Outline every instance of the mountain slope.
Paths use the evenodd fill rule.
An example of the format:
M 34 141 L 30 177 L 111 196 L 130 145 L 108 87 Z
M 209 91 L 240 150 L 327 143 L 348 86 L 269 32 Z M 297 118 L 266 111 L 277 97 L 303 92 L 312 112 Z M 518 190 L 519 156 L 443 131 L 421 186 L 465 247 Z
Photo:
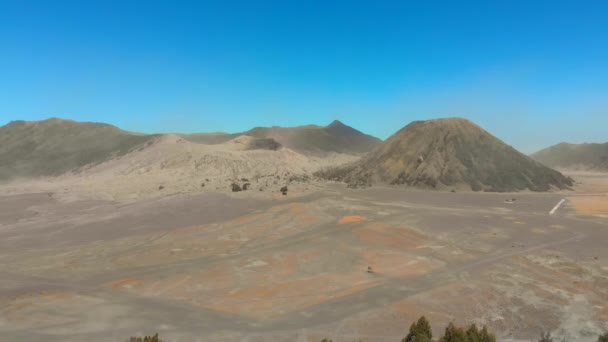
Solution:
M 199 133 L 183 134 L 179 134 L 179 136 L 190 142 L 196 143 L 207 144 L 219 144 L 224 143 L 241 135 L 237 133 L 236 134 L 232 134 L 221 132 L 213 132 L 211 133 Z
M 468 120 L 456 118 L 413 122 L 400 130 L 384 142 L 371 153 L 359 161 L 348 166 L 324 171 L 320 175 L 330 179 L 345 181 L 352 184 L 388 183 L 431 188 L 451 188 L 455 187 L 475 190 L 496 191 L 511 191 L 529 189 L 535 191 L 546 191 L 552 188 L 566 188 L 572 185 L 572 180 L 524 155 Z
M 20 178 L 30 178 L 44 176 L 57 176 L 75 169 L 84 169 L 91 170 L 93 166 L 113 160 L 130 153 L 141 151 L 165 138 L 172 140 L 181 140 L 180 147 L 187 147 L 203 155 L 213 155 L 228 148 L 240 151 L 251 151 L 251 153 L 232 152 L 220 154 L 233 161 L 229 162 L 223 161 L 218 165 L 208 165 L 219 173 L 229 173 L 235 170 L 242 172 L 250 167 L 253 172 L 259 169 L 274 173 L 286 168 L 282 163 L 288 163 L 288 159 L 281 159 L 280 156 L 300 154 L 289 149 L 279 154 L 255 152 L 265 150 L 272 152 L 282 151 L 283 145 L 275 140 L 273 136 L 280 138 L 288 144 L 310 152 L 321 151 L 337 152 L 346 151 L 356 154 L 369 149 L 379 141 L 340 123 L 336 122 L 326 127 L 314 126 L 306 126 L 291 128 L 258 128 L 250 130 L 247 135 L 219 133 L 203 133 L 187 135 L 158 134 L 150 135 L 130 133 L 108 124 L 81 122 L 53 118 L 41 121 L 14 121 L 0 128 L 0 182 Z M 301 160 L 322 164 L 334 160 L 345 160 L 352 161 L 355 157 L 334 153 L 316 156 L 313 154 Z M 273 165 L 267 171 L 262 161 L 253 161 L 253 155 L 257 158 L 269 158 L 269 165 Z M 185 152 L 181 149 L 159 149 L 165 152 L 174 152 L 180 155 Z M 157 159 L 173 158 L 158 154 Z M 208 161 L 217 160 L 208 156 Z
M 322 126 L 312 125 L 293 127 L 257 127 L 245 132 L 233 134 L 219 133 L 204 133 L 181 135 L 187 140 L 194 142 L 213 144 L 223 143 L 241 135 L 245 135 L 260 138 L 270 138 L 275 140 L 282 145 L 286 147 L 305 154 L 324 152 L 332 152 L 352 154 L 361 154 L 369 152 L 381 143 L 380 139 L 374 137 L 363 133 L 338 121 L 335 121 L 327 126 Z
M 301 154 L 286 148 L 275 149 L 276 141 L 268 139 L 260 139 L 248 136 L 241 136 L 221 144 L 203 144 L 190 142 L 175 134 L 166 134 L 154 138 L 143 146 L 134 149 L 124 155 L 97 164 L 84 166 L 78 173 L 67 173 L 54 179 L 47 186 L 48 191 L 69 188 L 75 192 L 96 198 L 119 199 L 134 199 L 189 192 L 212 191 L 220 191 L 231 192 L 231 184 L 236 183 L 241 185 L 248 183 L 251 190 L 260 195 L 264 192 L 277 192 L 282 186 L 289 185 L 289 189 L 305 188 L 314 185 L 315 180 L 310 177 L 313 172 L 329 165 L 337 165 L 357 160 L 355 156 L 343 154 L 334 154 L 321 158 Z
M 585 170 L 604 171 L 608 171 L 608 143 L 601 144 L 595 143 L 575 144 L 561 143 L 536 152 L 530 156 L 540 162 L 551 167 Z
M 101 162 L 124 154 L 155 137 L 151 135 L 140 135 L 127 132 L 110 125 L 98 123 L 85 123 L 53 118 L 47 120 L 31 122 L 21 121 L 14 121 L 0 128 L 0 181 L 19 177 L 54 176 L 88 164 Z

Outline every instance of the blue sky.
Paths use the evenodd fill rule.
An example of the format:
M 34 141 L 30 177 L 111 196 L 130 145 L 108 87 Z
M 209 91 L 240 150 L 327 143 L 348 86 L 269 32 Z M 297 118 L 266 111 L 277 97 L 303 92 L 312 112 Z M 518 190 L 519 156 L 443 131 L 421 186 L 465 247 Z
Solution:
M 413 120 L 455 116 L 467 117 L 526 153 L 559 142 L 608 142 L 608 1 L 304 1 L 60 1 L 0 0 L 0 125 L 16 119 L 35 120 L 54 116 L 77 120 L 107 122 L 128 130 L 147 132 L 243 131 L 255 126 L 325 124 L 337 119 L 383 139 Z

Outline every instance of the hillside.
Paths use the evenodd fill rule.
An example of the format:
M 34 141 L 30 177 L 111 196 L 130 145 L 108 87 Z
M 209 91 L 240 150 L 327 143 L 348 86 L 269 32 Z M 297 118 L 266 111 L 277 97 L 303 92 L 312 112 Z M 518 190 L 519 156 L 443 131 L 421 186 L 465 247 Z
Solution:
M 0 128 L 0 181 L 7 181 L 18 178 L 30 178 L 44 176 L 58 176 L 68 171 L 104 162 L 123 155 L 135 149 L 141 149 L 163 134 L 150 135 L 127 132 L 111 125 L 100 123 L 78 122 L 53 118 L 41 121 L 14 121 Z M 364 134 L 335 120 L 335 122 L 325 127 L 311 125 L 288 128 L 279 127 L 255 128 L 240 134 L 212 133 L 180 134 L 180 137 L 188 142 L 211 145 L 224 144 L 248 136 L 246 150 L 278 150 L 283 147 L 312 156 L 332 158 L 331 153 L 340 153 L 357 155 L 367 152 L 380 143 L 379 139 Z
M 318 175 L 335 180 L 344 181 L 352 185 L 380 183 L 442 189 L 470 189 L 476 191 L 512 191 L 528 189 L 535 191 L 547 191 L 553 188 L 563 189 L 572 185 L 572 180 L 526 156 L 466 119 L 455 118 L 413 122 L 401 129 L 364 158 L 350 165 L 323 171 Z
M 551 167 L 575 170 L 596 171 L 608 171 L 608 143 L 599 144 L 595 143 L 576 144 L 560 143 L 537 152 L 531 155 L 532 158 L 546 165 Z
M 113 126 L 99 123 L 78 122 L 53 118 L 47 120 L 30 122 L 24 121 L 14 121 L 0 128 L 0 181 L 4 181 L 19 177 L 24 178 L 42 176 L 55 176 L 76 168 L 92 163 L 98 163 L 125 154 L 139 145 L 145 144 L 156 136 L 150 135 L 140 135 L 123 131 Z
M 250 189 L 257 193 L 277 191 L 284 185 L 294 188 L 303 183 L 312 184 L 310 176 L 320 168 L 354 161 L 358 157 L 335 153 L 322 157 L 306 156 L 287 148 L 277 148 L 277 143 L 270 139 L 261 139 L 248 136 L 240 136 L 224 143 L 211 145 L 190 142 L 177 135 L 167 134 L 156 137 L 144 147 L 135 149 L 125 155 L 93 165 L 84 167 L 74 174 L 68 173 L 54 179 L 54 186 L 68 187 L 85 193 L 101 195 L 105 198 L 122 199 L 130 199 L 164 195 L 176 193 L 210 191 L 230 192 L 232 183 L 244 184 L 249 183 Z
M 260 138 L 270 138 L 275 140 L 282 145 L 293 150 L 306 154 L 324 152 L 332 152 L 352 154 L 363 154 L 369 152 L 381 143 L 381 140 L 372 136 L 365 134 L 336 120 L 326 126 L 311 125 L 294 127 L 257 127 L 245 132 L 232 134 L 220 133 L 202 133 L 181 135 L 185 139 L 192 142 L 211 144 L 216 144 L 223 143 L 241 135 L 245 135 Z

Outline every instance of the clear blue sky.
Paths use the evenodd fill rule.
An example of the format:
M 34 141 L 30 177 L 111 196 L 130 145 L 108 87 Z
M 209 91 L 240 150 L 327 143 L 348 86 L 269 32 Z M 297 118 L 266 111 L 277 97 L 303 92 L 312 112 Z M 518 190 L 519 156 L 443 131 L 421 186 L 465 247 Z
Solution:
M 559 142 L 608 141 L 608 1 L 386 1 L 201 1 L 54 1 L 0 0 L 0 125 L 16 119 L 35 120 L 53 116 L 78 120 L 107 122 L 129 130 L 148 132 L 242 131 L 255 126 L 277 125 L 326 124 L 335 119 L 384 139 L 412 120 L 454 116 L 467 117 L 526 153 Z

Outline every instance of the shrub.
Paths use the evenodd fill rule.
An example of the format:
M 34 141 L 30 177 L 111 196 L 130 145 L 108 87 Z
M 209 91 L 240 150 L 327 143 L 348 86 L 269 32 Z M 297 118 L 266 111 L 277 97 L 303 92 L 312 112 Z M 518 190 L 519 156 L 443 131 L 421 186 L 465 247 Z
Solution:
M 551 332 L 541 332 L 541 336 L 538 342 L 554 342 L 554 340 L 550 333 Z
M 598 342 L 608 342 L 608 332 L 604 333 L 604 334 L 599 336 L 598 338 Z
M 145 336 L 144 338 L 138 337 L 132 337 L 126 342 L 162 342 L 162 340 L 158 337 L 158 333 L 152 336 Z

